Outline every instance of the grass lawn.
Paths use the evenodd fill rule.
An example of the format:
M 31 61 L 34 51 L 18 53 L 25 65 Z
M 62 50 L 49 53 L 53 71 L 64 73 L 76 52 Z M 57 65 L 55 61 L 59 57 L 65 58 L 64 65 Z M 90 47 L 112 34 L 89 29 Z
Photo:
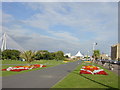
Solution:
M 102 69 L 108 73 L 108 75 L 99 75 L 83 74 L 79 74 L 79 72 L 81 68 L 85 63 L 82 63 L 82 65 L 78 66 L 75 70 L 66 76 L 63 80 L 59 82 L 51 88 L 104 88 L 108 89 L 108 88 L 112 90 L 116 90 L 112 88 L 118 88 L 118 75 L 108 70 L 103 68 L 102 66 L 94 64 L 96 66 L 98 66 Z
M 37 61 L 37 60 L 30 63 L 32 64 L 43 64 L 47 66 L 48 67 L 39 68 L 28 70 L 20 71 L 20 72 L 6 71 L 0 71 L 0 73 L 3 73 L 1 74 L 0 75 L 1 76 L 6 76 L 18 74 L 31 71 L 36 70 L 42 69 L 45 68 L 51 67 L 62 64 L 66 64 L 62 61 L 50 60 L 43 60 Z M 22 66 L 27 65 L 29 64 L 25 61 L 9 60 L 4 60 L 3 59 L 2 64 L 14 64 L 12 65 L 2 65 L 2 67 L 0 69 L 4 69 L 9 67 L 18 66 Z M 13 65 L 15 64 L 24 64 L 22 65 Z

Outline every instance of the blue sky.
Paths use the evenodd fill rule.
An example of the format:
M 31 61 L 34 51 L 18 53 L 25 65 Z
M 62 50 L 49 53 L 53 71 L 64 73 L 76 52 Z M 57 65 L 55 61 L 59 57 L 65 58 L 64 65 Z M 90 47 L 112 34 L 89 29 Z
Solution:
M 40 50 L 56 51 L 61 50 L 65 52 L 65 53 L 69 52 L 73 54 L 73 55 L 79 51 L 79 50 L 84 54 L 88 53 L 86 52 L 88 51 L 92 52 L 92 44 L 95 42 L 99 43 L 98 44 L 95 49 L 100 49 L 101 52 L 106 53 L 110 53 L 110 46 L 117 43 L 118 39 L 118 28 L 117 30 L 118 24 L 117 18 L 118 13 L 117 11 L 118 7 L 117 6 L 117 2 L 87 2 L 76 2 L 78 3 L 72 2 L 56 2 L 58 3 L 52 2 L 43 2 L 45 3 L 40 2 L 34 3 L 36 2 L 7 2 L 3 2 L 2 5 L 2 13 L 3 31 L 7 32 L 9 36 L 10 36 L 20 45 L 25 49 Z

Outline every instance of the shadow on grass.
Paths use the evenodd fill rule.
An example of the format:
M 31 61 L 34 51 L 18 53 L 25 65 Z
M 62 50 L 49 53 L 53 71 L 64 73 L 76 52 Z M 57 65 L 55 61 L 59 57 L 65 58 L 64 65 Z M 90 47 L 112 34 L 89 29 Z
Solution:
M 79 70 L 74 70 L 76 71 L 71 73 L 73 73 L 81 76 L 81 77 L 85 77 L 84 78 L 93 82 L 99 84 L 106 87 L 109 87 L 104 89 L 105 90 L 120 90 L 118 88 L 114 88 L 110 86 L 106 85 L 94 80 L 87 77 L 81 74 L 75 72 L 78 71 L 79 73 Z

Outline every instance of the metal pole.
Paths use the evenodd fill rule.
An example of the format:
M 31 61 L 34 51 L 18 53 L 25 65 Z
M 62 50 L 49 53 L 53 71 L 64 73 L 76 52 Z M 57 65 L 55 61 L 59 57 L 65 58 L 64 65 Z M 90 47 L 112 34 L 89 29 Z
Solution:
M 96 43 L 94 41 L 93 46 L 93 54 L 94 56 L 94 52 Z M 93 58 L 93 62 L 96 61 L 94 59 L 96 58 Z M 94 63 L 92 63 L 92 64 L 93 64 Z

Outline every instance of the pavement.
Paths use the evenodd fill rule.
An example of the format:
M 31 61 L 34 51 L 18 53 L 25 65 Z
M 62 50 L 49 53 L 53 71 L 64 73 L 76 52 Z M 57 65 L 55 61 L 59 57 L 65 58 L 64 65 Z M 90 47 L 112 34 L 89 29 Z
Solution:
M 80 64 L 81 64 L 81 61 L 75 61 L 77 62 L 73 62 L 66 64 L 59 65 L 54 67 L 46 68 L 34 71 L 30 71 L 30 72 L 23 73 L 16 75 L 9 76 L 5 77 L 2 77 L 2 88 L 50 88 L 65 77 L 68 74 L 72 71 Z
M 113 70 L 110 70 L 111 71 L 119 75 L 120 75 L 120 65 L 114 64 L 111 65 L 114 67 Z M 109 70 L 108 62 L 107 64 L 106 62 L 105 66 L 102 66 L 105 68 Z M 102 63 L 100 62 L 97 63 L 100 65 L 102 65 Z

